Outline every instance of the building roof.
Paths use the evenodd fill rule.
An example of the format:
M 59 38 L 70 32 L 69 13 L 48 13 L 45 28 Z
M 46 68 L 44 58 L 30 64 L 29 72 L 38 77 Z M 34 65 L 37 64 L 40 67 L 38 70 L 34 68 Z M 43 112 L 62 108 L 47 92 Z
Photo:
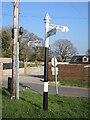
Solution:
M 90 54 L 89 56 L 87 55 L 80 55 L 76 56 L 73 56 L 69 63 L 78 64 L 90 64 Z

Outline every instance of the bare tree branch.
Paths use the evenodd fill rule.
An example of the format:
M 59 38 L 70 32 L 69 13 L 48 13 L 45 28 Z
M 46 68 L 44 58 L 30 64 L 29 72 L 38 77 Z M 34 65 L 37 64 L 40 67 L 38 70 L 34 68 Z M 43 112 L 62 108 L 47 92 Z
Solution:
M 77 50 L 69 40 L 60 39 L 60 40 L 55 41 L 55 43 L 53 45 L 53 53 L 59 56 L 61 56 L 62 60 L 64 60 L 68 57 L 72 57 L 72 56 L 77 54 Z

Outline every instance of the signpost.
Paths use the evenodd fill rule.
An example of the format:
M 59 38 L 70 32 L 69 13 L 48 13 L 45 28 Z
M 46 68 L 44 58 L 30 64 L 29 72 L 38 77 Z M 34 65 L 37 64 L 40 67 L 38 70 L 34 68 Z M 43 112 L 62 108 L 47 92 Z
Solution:
M 50 24 L 49 26 L 50 30 L 54 29 L 55 27 L 57 31 L 66 32 L 70 31 L 68 30 L 70 29 L 66 26 L 62 26 Z
M 58 75 L 58 68 L 57 66 L 55 71 L 55 67 L 53 67 L 51 68 L 52 72 L 52 75 L 56 75 L 54 74 Z
M 44 85 L 43 98 L 43 110 L 48 110 L 48 59 L 49 45 L 49 37 L 47 37 L 47 33 L 49 30 L 49 23 L 51 18 L 49 17 L 48 13 L 47 13 L 44 19 L 45 25 L 45 58 L 44 71 Z
M 38 53 L 38 47 L 42 47 L 42 41 L 41 41 L 37 39 L 38 40 L 29 41 L 27 45 L 30 47 L 36 48 L 35 49 L 35 54 L 36 52 L 35 57 L 35 62 L 37 65 L 37 59 L 38 55 L 37 57 Z
M 44 72 L 44 85 L 43 100 L 43 108 L 44 110 L 48 110 L 48 58 L 49 44 L 49 37 L 56 34 L 57 31 L 64 32 L 68 32 L 69 30 L 67 26 L 62 26 L 50 24 L 50 19 L 51 19 L 48 14 L 49 13 L 47 13 L 44 19 L 45 27 L 45 57 Z M 53 62 L 54 64 L 55 69 L 54 68 L 55 72 L 56 84 L 56 89 L 58 94 L 57 81 L 57 72 L 58 70 L 56 66 L 55 65 L 58 65 L 55 63 L 57 63 L 55 57 L 54 60 L 55 62 Z
M 56 67 L 57 65 L 57 60 L 54 56 L 54 58 L 52 58 L 51 62 L 53 67 L 52 68 L 52 75 L 55 75 L 56 85 L 56 94 L 58 94 L 58 90 L 57 79 L 58 71 L 58 67 Z
M 47 32 L 47 37 L 49 37 L 55 34 L 56 34 L 56 28 L 52 29 L 51 30 Z
M 54 56 L 54 58 L 52 58 L 51 62 L 53 66 L 57 66 L 57 60 Z
M 42 40 L 35 39 L 37 40 L 32 40 L 31 42 L 31 39 L 28 43 L 28 46 L 36 48 L 34 47 L 38 46 L 41 47 L 42 45 Z

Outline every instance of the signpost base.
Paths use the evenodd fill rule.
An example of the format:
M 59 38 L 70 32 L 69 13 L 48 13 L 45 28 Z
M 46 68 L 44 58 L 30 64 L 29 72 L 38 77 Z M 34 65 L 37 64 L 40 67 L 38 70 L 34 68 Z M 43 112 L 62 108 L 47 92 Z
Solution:
M 43 92 L 43 110 L 48 110 L 48 92 Z

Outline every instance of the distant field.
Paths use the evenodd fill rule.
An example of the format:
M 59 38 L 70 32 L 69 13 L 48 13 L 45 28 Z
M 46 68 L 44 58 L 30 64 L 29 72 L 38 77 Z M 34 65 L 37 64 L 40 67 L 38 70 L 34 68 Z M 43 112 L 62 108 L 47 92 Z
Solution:
M 10 100 L 10 95 L 8 91 L 4 88 L 2 91 L 2 117 L 5 118 L 88 118 L 88 99 L 86 98 L 67 97 L 58 95 L 49 95 L 48 100 L 48 111 L 43 111 L 43 95 L 38 93 L 32 93 L 28 91 L 21 91 L 20 94 L 20 99 L 18 100 Z
M 85 87 L 87 88 L 90 87 L 90 81 L 86 82 L 88 81 L 84 81 L 74 80 L 66 80 L 58 78 L 58 80 L 61 85 L 70 86 Z M 50 81 L 55 81 L 55 78 L 51 79 L 48 80 Z

